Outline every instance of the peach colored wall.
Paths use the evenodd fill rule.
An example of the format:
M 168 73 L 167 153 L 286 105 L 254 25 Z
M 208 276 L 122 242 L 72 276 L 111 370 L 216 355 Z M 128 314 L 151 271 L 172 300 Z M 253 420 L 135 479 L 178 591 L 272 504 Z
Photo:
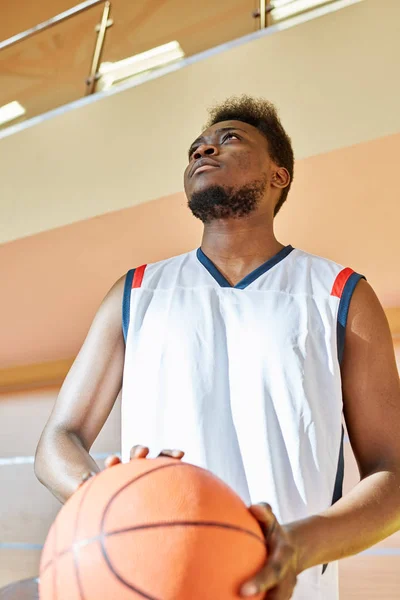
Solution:
M 54 360 L 73 357 L 80 346 L 102 297 L 115 280 L 130 268 L 188 251 L 201 243 L 202 224 L 191 216 L 184 194 L 180 193 L 124 210 L 111 213 L 0 246 L 0 279 L 6 283 L 0 297 L 0 328 L 3 342 L 0 347 L 0 367 Z M 330 258 L 364 273 L 376 290 L 385 307 L 400 306 L 400 280 L 399 273 L 400 239 L 398 232 L 400 220 L 399 183 L 396 177 L 400 152 L 400 134 L 298 161 L 293 190 L 276 223 L 276 230 L 281 241 Z
M 400 340 L 398 336 L 396 336 L 396 338 L 394 340 L 394 345 L 396 360 L 398 369 L 400 375 Z

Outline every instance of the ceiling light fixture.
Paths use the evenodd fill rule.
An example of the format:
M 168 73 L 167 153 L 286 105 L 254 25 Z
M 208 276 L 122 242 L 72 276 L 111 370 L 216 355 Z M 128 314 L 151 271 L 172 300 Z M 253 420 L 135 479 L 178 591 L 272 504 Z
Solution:
M 332 1 L 333 0 L 275 0 L 271 3 L 273 8 L 272 14 L 274 21 L 278 21 L 300 13 L 317 7 Z
M 152 69 L 169 64 L 186 56 L 177 40 L 169 43 L 159 46 L 147 51 L 114 63 L 106 62 L 101 64 L 99 70 L 100 77 L 97 86 L 98 91 L 108 89 L 114 85 L 134 76 L 138 75 Z
M 0 107 L 0 126 L 8 122 L 18 118 L 26 113 L 26 109 L 17 101 L 13 101 L 9 103 Z

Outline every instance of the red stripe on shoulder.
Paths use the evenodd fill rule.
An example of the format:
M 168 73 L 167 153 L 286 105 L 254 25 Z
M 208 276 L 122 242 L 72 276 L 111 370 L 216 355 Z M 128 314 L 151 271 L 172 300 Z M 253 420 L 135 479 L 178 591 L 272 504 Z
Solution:
M 354 272 L 351 268 L 345 268 L 338 274 L 334 283 L 331 293 L 331 295 L 341 298 L 344 288 L 349 278 Z
M 132 289 L 135 288 L 140 288 L 142 284 L 143 279 L 145 270 L 147 266 L 148 265 L 143 265 L 141 266 L 136 268 L 135 271 L 132 283 Z

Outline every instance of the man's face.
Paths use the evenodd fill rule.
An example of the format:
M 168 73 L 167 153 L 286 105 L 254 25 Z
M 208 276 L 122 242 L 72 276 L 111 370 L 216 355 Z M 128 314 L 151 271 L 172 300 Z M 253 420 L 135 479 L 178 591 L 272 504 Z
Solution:
M 218 123 L 210 127 L 198 138 L 192 144 L 189 151 L 189 162 L 184 175 L 185 191 L 193 214 L 205 223 L 217 218 L 239 217 L 251 213 L 261 202 L 268 184 L 272 163 L 268 150 L 268 143 L 265 137 L 254 127 L 240 121 L 231 120 Z

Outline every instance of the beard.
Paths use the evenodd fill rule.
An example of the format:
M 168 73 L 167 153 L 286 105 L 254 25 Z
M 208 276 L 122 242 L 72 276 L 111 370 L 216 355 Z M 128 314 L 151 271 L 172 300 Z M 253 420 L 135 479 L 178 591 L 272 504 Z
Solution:
M 266 188 L 267 182 L 266 178 L 261 180 L 257 180 L 245 185 L 240 188 L 226 187 L 219 185 L 214 185 L 200 191 L 193 193 L 188 202 L 188 206 L 195 217 L 200 219 L 205 225 L 217 219 L 236 219 L 247 216 L 257 208 L 264 194 Z

